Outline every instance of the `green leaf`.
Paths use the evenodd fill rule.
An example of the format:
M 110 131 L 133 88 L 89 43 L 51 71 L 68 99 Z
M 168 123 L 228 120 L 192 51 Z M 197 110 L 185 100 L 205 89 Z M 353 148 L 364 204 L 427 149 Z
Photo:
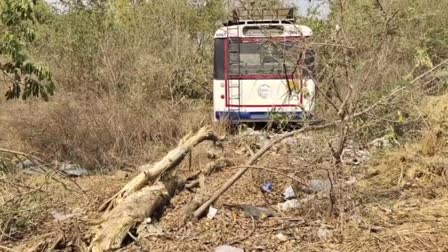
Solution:
M 36 34 L 33 26 L 37 19 L 34 7 L 36 3 L 35 0 L 2 0 L 0 10 L 0 25 L 6 26 L 0 35 L 0 56 L 10 61 L 0 65 L 0 69 L 3 74 L 8 75 L 8 79 L 12 80 L 9 88 L 5 95 L 7 99 L 13 99 L 21 97 L 25 99 L 31 96 L 41 97 L 47 101 L 49 95 L 53 95 L 55 87 L 51 74 L 46 68 L 28 60 L 29 58 L 26 51 L 27 46 L 36 39 Z

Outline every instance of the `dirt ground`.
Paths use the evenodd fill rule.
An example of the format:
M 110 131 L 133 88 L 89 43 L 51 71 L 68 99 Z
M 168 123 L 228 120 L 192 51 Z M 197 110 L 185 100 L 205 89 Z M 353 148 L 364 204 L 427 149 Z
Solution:
M 229 245 L 249 251 L 448 251 L 448 140 L 446 132 L 446 108 L 443 97 L 427 104 L 439 110 L 429 120 L 437 123 L 438 127 L 434 127 L 416 141 L 386 148 L 376 148 L 349 141 L 343 156 L 343 162 L 340 168 L 335 168 L 328 143 L 334 143 L 337 139 L 335 132 L 329 131 L 307 133 L 284 141 L 269 152 L 213 205 L 218 213 L 211 219 L 206 217 L 183 223 L 183 210 L 197 192 L 185 190 L 178 193 L 167 207 L 145 227 L 146 231 L 139 234 L 136 241 L 128 240 L 120 251 L 214 251 L 217 246 Z M 88 244 L 92 233 L 101 216 L 96 210 L 102 203 L 120 189 L 137 171 L 129 170 L 70 179 L 49 176 L 18 173 L 8 176 L 9 189 L 2 188 L 2 197 L 17 195 L 22 200 L 15 205 L 15 209 L 6 208 L 16 201 L 12 199 L 2 204 L 1 214 L 13 221 L 21 221 L 19 215 L 31 223 L 23 223 L 25 232 L 12 232 L 0 234 L 1 246 L 17 251 L 44 251 L 50 247 L 55 251 L 82 251 L 83 244 Z M 191 159 L 186 159 L 179 168 L 178 176 L 184 179 L 217 160 L 227 159 L 225 166 L 206 178 L 205 184 L 207 193 L 212 192 L 232 175 L 250 156 L 249 148 L 255 151 L 276 134 L 248 131 L 240 135 L 227 137 L 222 149 L 213 147 L 211 143 L 204 143 L 194 149 Z M 256 219 L 246 216 L 238 205 L 243 204 L 271 208 L 276 214 L 271 217 Z M 293 186 L 299 204 L 297 208 L 286 211 L 277 210 L 276 205 L 285 201 L 281 193 L 289 186 Z M 328 186 L 322 186 L 313 192 L 306 191 L 295 179 L 308 183 L 328 185 L 328 171 L 338 170 L 332 179 L 336 201 L 332 205 Z M 261 188 L 267 181 L 273 185 L 272 192 L 265 192 Z M 27 184 L 26 189 L 18 184 Z

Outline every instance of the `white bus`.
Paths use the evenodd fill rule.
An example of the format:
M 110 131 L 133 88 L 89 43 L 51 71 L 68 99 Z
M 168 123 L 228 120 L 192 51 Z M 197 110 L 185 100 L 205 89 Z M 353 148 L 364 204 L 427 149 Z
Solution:
M 233 124 L 241 122 L 268 122 L 277 117 L 286 119 L 292 122 L 301 120 L 313 110 L 315 94 L 315 84 L 312 77 L 314 58 L 314 52 L 307 48 L 307 41 L 312 35 L 312 30 L 308 27 L 295 24 L 291 14 L 293 10 L 280 10 L 272 11 L 260 11 L 256 13 L 248 11 L 234 11 L 232 20 L 216 31 L 215 37 L 213 96 L 214 104 L 214 121 L 226 120 Z

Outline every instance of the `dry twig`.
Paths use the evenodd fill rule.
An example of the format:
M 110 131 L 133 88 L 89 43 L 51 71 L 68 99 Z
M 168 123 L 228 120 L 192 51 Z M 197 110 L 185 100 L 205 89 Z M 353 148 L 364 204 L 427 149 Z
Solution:
M 19 252 L 19 251 L 12 249 L 2 245 L 0 245 L 0 249 L 10 252 Z
M 31 154 L 26 153 L 18 151 L 8 149 L 4 148 L 0 148 L 0 152 L 2 152 L 17 155 L 24 156 L 24 157 L 33 159 L 43 164 L 44 162 L 43 160 Z

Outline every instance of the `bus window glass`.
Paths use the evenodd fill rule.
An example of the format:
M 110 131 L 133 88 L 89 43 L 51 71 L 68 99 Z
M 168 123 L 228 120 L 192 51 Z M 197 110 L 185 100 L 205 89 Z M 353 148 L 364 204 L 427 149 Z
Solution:
M 264 37 L 277 36 L 283 34 L 284 30 L 282 26 L 270 26 L 264 27 L 254 26 L 250 26 L 248 27 L 244 27 L 243 30 L 243 34 L 246 36 L 266 36 Z
M 225 76 L 225 44 L 226 40 L 224 39 L 215 39 L 214 63 L 214 79 L 219 80 L 224 80 Z
M 299 56 L 298 44 L 293 42 L 280 43 L 278 42 L 249 42 L 251 43 L 243 42 L 244 43 L 231 42 L 229 46 L 229 73 L 232 75 L 246 75 L 269 74 L 285 74 L 285 65 L 287 73 L 292 73 L 296 66 L 297 60 Z

